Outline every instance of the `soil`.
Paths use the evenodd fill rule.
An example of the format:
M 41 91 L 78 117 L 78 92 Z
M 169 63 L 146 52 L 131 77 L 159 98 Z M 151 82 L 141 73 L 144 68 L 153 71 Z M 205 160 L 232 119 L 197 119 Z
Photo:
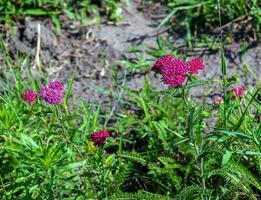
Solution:
M 64 16 L 60 16 L 62 27 L 61 33 L 58 35 L 50 20 L 48 19 L 35 19 L 27 16 L 24 24 L 17 25 L 14 29 L 17 36 L 7 37 L 6 39 L 9 45 L 9 49 L 12 55 L 15 55 L 17 51 L 28 54 L 35 58 L 37 42 L 37 24 L 40 24 L 41 30 L 41 45 L 40 54 L 42 61 L 43 70 L 50 75 L 51 79 L 57 79 L 62 80 L 66 84 L 74 73 L 74 92 L 77 99 L 82 98 L 90 102 L 101 102 L 105 103 L 110 101 L 109 94 L 114 87 L 113 75 L 116 69 L 119 69 L 119 79 L 123 77 L 124 65 L 118 62 L 130 56 L 130 54 L 126 53 L 127 49 L 135 44 L 142 45 L 148 48 L 157 46 L 156 39 L 159 34 L 168 35 L 161 30 L 157 30 L 158 21 L 152 19 L 149 12 L 145 12 L 145 8 L 141 13 L 138 8 L 140 4 L 138 1 L 133 1 L 124 11 L 123 18 L 120 23 L 116 25 L 108 24 L 102 24 L 89 27 L 84 27 L 80 23 L 70 21 Z M 260 84 L 261 46 L 259 42 L 249 44 L 245 54 L 242 51 L 243 44 L 239 42 L 226 46 L 225 50 L 229 76 L 239 74 L 242 85 L 246 87 Z M 208 80 L 210 84 L 192 90 L 192 95 L 196 97 L 206 96 L 208 97 L 220 92 L 218 85 L 214 83 L 215 79 L 219 79 L 221 75 L 221 61 L 219 52 L 213 52 L 202 50 L 186 52 L 191 56 L 202 56 L 208 68 L 199 77 L 199 79 Z M 149 70 L 145 71 L 144 70 L 133 74 L 129 74 L 125 84 L 132 89 L 139 89 L 143 87 L 144 74 L 148 74 L 149 79 L 152 85 L 160 90 L 166 87 L 161 82 L 159 77 Z M 173 41 L 176 48 L 180 48 L 185 42 L 185 36 Z

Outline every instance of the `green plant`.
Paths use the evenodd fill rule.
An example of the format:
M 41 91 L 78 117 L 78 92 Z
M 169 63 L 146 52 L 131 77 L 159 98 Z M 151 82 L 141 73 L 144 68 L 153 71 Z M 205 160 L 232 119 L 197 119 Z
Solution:
M 245 94 L 243 98 L 235 97 L 228 91 L 231 84 L 236 84 L 235 80 L 229 79 L 226 74 L 226 66 L 224 60 L 222 65 L 223 79 L 220 85 L 224 87 L 224 101 L 216 107 L 215 105 L 199 105 L 189 98 L 189 96 L 183 96 L 184 94 L 188 95 L 191 88 L 205 83 L 191 78 L 192 83 L 182 86 L 185 92 L 180 88 L 168 90 L 164 92 L 156 92 L 150 85 L 147 79 L 145 79 L 144 88 L 140 91 L 130 91 L 131 103 L 136 104 L 136 115 L 132 115 L 131 120 L 129 115 L 120 115 L 118 119 L 118 125 L 123 126 L 120 130 L 127 130 L 131 127 L 123 139 L 126 143 L 127 148 L 133 150 L 128 153 L 125 151 L 124 158 L 137 163 L 132 166 L 132 172 L 128 181 L 134 185 L 138 185 L 135 191 L 140 189 L 155 193 L 168 194 L 173 197 L 180 199 L 229 199 L 230 197 L 258 199 L 260 190 L 260 143 L 259 139 L 260 131 L 260 127 L 257 116 L 260 114 L 260 105 L 257 99 L 257 94 L 260 94 L 260 89 L 254 91 L 250 90 Z M 204 130 L 208 127 L 206 121 L 215 118 L 211 113 L 218 108 L 219 112 L 217 126 L 210 135 L 206 135 Z M 240 129 L 244 133 L 235 131 Z
M 114 0 L 106 0 L 105 6 L 101 1 L 97 1 L 94 4 L 93 1 L 87 0 L 78 0 L 80 1 L 65 0 L 67 1 L 59 0 L 52 1 L 48 0 L 21 0 L 17 1 L 11 0 L 2 0 L 0 3 L 0 19 L 4 21 L 8 24 L 12 26 L 16 20 L 24 19 L 24 16 L 30 15 L 35 16 L 49 16 L 52 20 L 59 33 L 60 32 L 61 26 L 59 19 L 59 15 L 64 14 L 69 18 L 73 20 L 77 20 L 81 21 L 85 25 L 89 25 L 95 23 L 99 23 L 101 18 L 100 14 L 102 9 L 105 9 L 109 20 L 116 22 L 120 20 L 122 10 L 121 5 L 118 1 Z
M 106 0 L 105 2 L 106 8 L 106 12 L 109 17 L 110 20 L 116 22 L 117 22 L 121 19 L 122 15 L 122 10 L 121 6 L 119 2 L 114 0 Z
M 198 37 L 199 33 L 206 32 L 206 30 L 210 30 L 214 33 L 218 33 L 219 29 L 224 29 L 228 28 L 231 33 L 232 25 L 237 24 L 234 30 L 236 32 L 244 31 L 242 32 L 247 33 L 252 37 L 256 39 L 260 37 L 259 31 L 260 29 L 260 2 L 255 0 L 241 1 L 243 0 L 207 0 L 203 1 L 193 0 L 165 0 L 167 4 L 172 11 L 163 19 L 159 25 L 161 27 L 169 22 L 173 22 L 173 17 L 175 20 L 175 26 L 184 27 L 187 33 L 187 40 L 189 47 L 192 47 L 193 36 Z M 221 20 L 222 24 L 220 25 L 219 12 L 221 12 Z M 246 28 L 247 23 L 249 25 L 247 29 Z
M 63 104 L 48 104 L 43 102 L 40 98 L 35 101 L 29 102 L 24 101 L 20 96 L 23 91 L 32 88 L 37 92 L 41 86 L 46 84 L 46 77 L 44 83 L 34 80 L 33 76 L 27 76 L 21 72 L 26 69 L 23 65 L 30 66 L 23 58 L 17 57 L 17 61 L 14 63 L 6 51 L 3 65 L 4 73 L 1 74 L 6 83 L 0 90 L 0 141 L 1 145 L 0 150 L 0 161 L 1 165 L 0 182 L 0 195 L 1 199 L 63 199 L 80 198 L 85 199 L 89 198 L 102 199 L 119 190 L 124 178 L 128 174 L 127 165 L 114 153 L 107 153 L 106 150 L 110 145 L 106 147 L 94 147 L 89 138 L 90 134 L 94 131 L 102 128 L 99 118 L 100 114 L 100 105 L 91 105 L 82 101 L 77 109 L 71 105 L 68 109 L 68 104 L 71 104 L 71 90 L 73 81 L 69 82 Z M 14 84 L 10 84 L 10 80 L 14 81 Z

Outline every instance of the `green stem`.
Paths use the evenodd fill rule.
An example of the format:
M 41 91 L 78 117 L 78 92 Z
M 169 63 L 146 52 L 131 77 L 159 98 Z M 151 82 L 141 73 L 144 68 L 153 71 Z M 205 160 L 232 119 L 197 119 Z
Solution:
M 204 159 L 202 156 L 200 163 L 200 169 L 201 173 L 202 185 L 205 191 L 206 189 L 206 185 L 204 175 Z M 204 199 L 204 194 L 202 194 L 202 199 Z M 207 200 L 207 196 L 205 199 Z
M 31 106 L 30 112 L 29 110 L 28 116 L 31 117 L 33 111 L 34 105 L 33 103 Z
M 187 96 L 189 95 L 187 95 L 185 87 L 183 87 L 182 90 L 182 98 L 185 104 L 185 106 L 188 112 L 190 111 L 190 109 L 188 100 Z
M 226 84 L 226 80 L 224 76 L 222 76 L 223 83 L 223 87 L 224 101 L 224 107 L 223 111 L 224 125 L 226 129 L 227 127 L 227 111 L 226 113 L 227 107 L 227 99 Z
M 188 99 L 188 92 L 184 86 L 182 89 L 182 97 L 185 104 L 185 105 L 187 112 L 188 117 L 188 121 L 187 128 L 188 126 L 187 132 L 190 138 L 195 150 L 197 157 L 201 154 L 199 149 L 198 148 L 196 141 L 194 137 L 193 130 L 193 116 L 194 110 L 190 108 L 190 103 Z M 205 191 L 206 188 L 206 182 L 204 176 L 204 160 L 205 159 L 201 158 L 200 163 L 200 168 L 202 183 L 202 185 Z M 206 199 L 207 200 L 207 198 L 208 197 L 204 198 L 204 192 L 202 195 L 202 199 Z M 202 152 L 202 147 L 201 150 Z
M 70 114 L 67 102 L 65 100 L 64 102 L 64 106 L 67 116 L 71 115 Z
M 68 145 L 69 143 L 70 145 L 70 143 L 67 137 L 66 136 L 66 132 L 64 128 L 65 125 L 62 119 L 60 118 L 57 106 L 55 106 L 55 112 L 57 117 L 59 121 L 62 126 L 62 129 L 64 137 Z
M 119 149 L 119 153 L 122 154 L 123 138 L 123 135 L 121 130 L 120 134 L 120 138 Z

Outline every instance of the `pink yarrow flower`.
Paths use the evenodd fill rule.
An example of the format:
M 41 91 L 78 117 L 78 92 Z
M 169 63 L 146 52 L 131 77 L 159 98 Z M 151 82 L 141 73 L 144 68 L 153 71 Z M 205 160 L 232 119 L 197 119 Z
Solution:
M 62 83 L 60 82 L 62 81 L 51 81 L 48 85 L 48 87 L 54 90 L 63 91 L 64 89 L 64 87 Z
M 198 74 L 199 70 L 202 70 L 206 68 L 201 58 L 194 58 L 187 62 L 183 61 L 182 59 L 178 59 L 174 57 L 171 55 L 167 55 L 161 57 L 157 60 L 152 68 L 152 70 L 156 71 L 162 75 L 162 79 L 164 83 L 169 85 L 174 88 L 179 87 L 177 86 L 182 86 L 188 74 Z
M 188 65 L 183 60 L 174 58 L 173 56 L 169 55 L 168 55 L 160 58 L 156 61 L 153 67 L 153 70 L 160 73 L 162 75 L 162 79 L 164 83 L 169 85 L 174 88 L 178 86 L 182 86 L 186 78 L 186 75 L 188 71 Z
M 237 87 L 232 88 L 231 91 L 234 95 L 235 96 L 239 97 L 243 95 L 244 91 L 243 87 L 235 86 Z
M 105 131 L 100 131 L 98 132 L 94 132 L 91 136 L 90 138 L 93 142 L 95 146 L 100 146 L 104 145 L 107 138 L 111 136 L 110 135 L 109 132 Z
M 40 98 L 49 104 L 60 104 L 63 99 L 63 96 L 61 91 L 52 89 L 53 88 L 46 87 L 42 87 L 39 92 L 39 94 Z
M 37 97 L 37 94 L 32 90 L 28 90 L 26 91 L 21 94 L 21 98 L 25 101 L 30 104 L 33 104 L 35 101 Z
M 204 70 L 206 68 L 204 64 L 203 59 L 199 58 L 195 58 L 191 59 L 191 60 L 187 62 L 188 66 L 189 66 L 188 71 L 191 74 L 198 74 L 199 70 Z
M 171 66 L 173 61 L 175 58 L 171 55 L 165 55 L 167 56 L 163 56 L 161 57 L 157 60 L 152 68 L 152 70 L 156 71 L 157 72 L 162 73 L 162 69 L 165 67 Z
M 176 59 L 174 58 L 171 63 L 171 65 L 163 67 L 162 70 L 162 79 L 164 83 L 169 85 L 174 88 L 178 86 L 182 86 L 186 78 L 186 75 L 188 68 L 187 64 L 182 60 L 180 59 Z

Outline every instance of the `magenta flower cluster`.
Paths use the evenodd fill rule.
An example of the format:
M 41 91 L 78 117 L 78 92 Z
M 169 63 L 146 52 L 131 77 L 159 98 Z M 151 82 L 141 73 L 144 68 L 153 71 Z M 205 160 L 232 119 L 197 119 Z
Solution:
M 203 59 L 199 58 L 194 58 L 189 61 L 187 63 L 189 67 L 188 69 L 190 74 L 198 74 L 199 72 L 199 70 L 204 70 L 206 68 L 204 64 Z
M 39 92 L 39 94 L 40 98 L 49 104 L 58 104 L 62 101 L 63 97 L 62 93 L 60 91 L 52 89 L 48 87 L 42 87 Z
M 48 86 L 44 86 L 39 90 L 39 94 L 38 95 L 40 98 L 42 100 L 48 103 L 49 104 L 57 104 L 61 103 L 63 99 L 63 95 L 62 93 L 64 89 L 64 88 L 63 84 L 59 81 L 53 81 L 49 83 Z M 25 101 L 30 104 L 34 103 L 37 97 L 37 95 L 33 90 L 27 90 L 21 94 L 21 98 Z
M 62 83 L 60 82 L 62 81 L 52 81 L 48 84 L 48 88 L 50 88 L 54 90 L 63 91 L 64 89 L 64 87 Z
M 40 89 L 39 93 L 39 97 L 43 100 L 49 104 L 59 104 L 63 100 L 63 96 L 62 92 L 64 88 L 63 84 L 59 81 L 53 81 L 49 83 L 47 87 L 45 86 Z
M 160 57 L 155 63 L 152 69 L 162 75 L 162 79 L 164 83 L 171 86 L 171 87 L 175 88 L 182 85 L 186 79 L 187 74 L 198 74 L 199 70 L 203 70 L 206 68 L 202 59 L 200 58 L 194 58 L 187 62 L 183 61 L 182 59 L 178 59 L 174 57 L 171 55 L 165 55 L 167 56 Z
M 241 97 L 243 95 L 244 91 L 243 87 L 235 86 L 237 87 L 234 87 L 231 89 L 231 93 L 232 92 L 234 96 Z
M 109 132 L 105 131 L 98 131 L 100 132 L 96 132 L 92 133 L 91 137 L 90 138 L 92 142 L 93 140 L 94 145 L 97 146 L 102 146 L 104 145 L 107 138 L 111 136 L 110 135 Z
M 36 101 L 37 97 L 37 94 L 32 90 L 28 90 L 26 91 L 21 94 L 21 98 L 25 101 L 30 104 L 32 104 Z

